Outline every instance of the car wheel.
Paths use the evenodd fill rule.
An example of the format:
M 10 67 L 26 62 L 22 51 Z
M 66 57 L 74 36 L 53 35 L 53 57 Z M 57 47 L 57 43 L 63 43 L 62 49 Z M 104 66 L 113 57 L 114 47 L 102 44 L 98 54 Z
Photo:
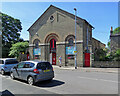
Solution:
M 33 85 L 34 83 L 34 81 L 33 77 L 29 76 L 31 77 L 28 77 L 27 81 L 29 85 Z
M 5 73 L 5 71 L 3 70 L 1 70 L 1 74 L 4 75 Z
M 10 75 L 11 79 L 15 79 L 14 75 L 12 74 L 14 73 L 10 73 Z

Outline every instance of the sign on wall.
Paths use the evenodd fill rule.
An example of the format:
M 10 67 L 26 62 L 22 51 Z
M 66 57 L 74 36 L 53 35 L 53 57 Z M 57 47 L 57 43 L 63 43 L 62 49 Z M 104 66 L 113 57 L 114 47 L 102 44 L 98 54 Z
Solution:
M 34 48 L 33 51 L 33 55 L 41 55 L 41 48 Z
M 66 55 L 74 55 L 75 53 L 74 54 L 75 48 L 76 47 L 72 46 L 70 47 L 66 47 Z

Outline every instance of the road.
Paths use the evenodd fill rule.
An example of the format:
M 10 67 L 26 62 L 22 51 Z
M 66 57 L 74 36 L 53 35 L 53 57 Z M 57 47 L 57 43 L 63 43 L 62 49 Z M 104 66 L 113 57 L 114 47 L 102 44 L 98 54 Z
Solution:
M 12 94 L 118 94 L 118 82 L 119 84 L 118 79 L 118 75 L 117 73 L 113 73 L 97 72 L 82 72 L 78 70 L 72 70 L 58 69 L 56 68 L 54 69 L 55 73 L 55 78 L 50 82 L 42 82 L 35 84 L 37 85 L 31 86 L 26 83 L 26 82 L 19 80 L 13 80 L 8 76 L 10 75 L 1 76 L 0 74 L 0 78 L 2 78 L 2 91 L 8 91 Z

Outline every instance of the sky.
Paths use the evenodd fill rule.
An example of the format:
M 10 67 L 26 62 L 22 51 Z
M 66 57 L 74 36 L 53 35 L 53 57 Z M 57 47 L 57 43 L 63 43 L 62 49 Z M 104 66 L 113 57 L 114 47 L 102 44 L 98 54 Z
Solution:
M 110 32 L 111 25 L 113 28 L 114 29 L 118 27 L 118 2 L 3 2 L 2 5 L 2 12 L 15 18 L 20 20 L 22 24 L 21 38 L 22 38 L 25 40 L 29 40 L 29 32 L 26 30 L 45 12 L 45 11 L 51 4 L 55 6 L 71 13 L 74 14 L 74 8 L 78 9 L 77 10 L 77 16 L 78 16 L 82 18 L 87 20 L 95 29 L 93 29 L 93 31 L 92 36 L 98 40 L 99 40 L 104 43 L 105 43 L 106 45 L 109 40 Z

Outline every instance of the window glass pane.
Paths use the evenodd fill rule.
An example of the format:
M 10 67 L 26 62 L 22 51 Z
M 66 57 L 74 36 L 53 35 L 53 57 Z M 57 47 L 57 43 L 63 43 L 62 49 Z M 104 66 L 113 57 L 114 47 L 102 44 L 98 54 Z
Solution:
M 17 64 L 19 62 L 15 59 L 9 59 L 11 60 L 7 60 L 6 59 L 5 64 Z
M 24 66 L 24 68 L 30 68 L 34 67 L 35 64 L 34 63 L 26 62 Z
M 71 46 L 73 46 L 73 39 L 71 37 L 68 41 L 68 45 Z
M 25 63 L 23 62 L 22 62 L 18 64 L 18 68 L 23 68 L 23 67 Z
M 35 41 L 34 39 L 35 48 L 39 48 L 39 43 L 40 43 L 38 39 L 36 39 Z
M 24 66 L 24 68 L 30 68 L 30 64 L 28 63 L 27 62 Z
M 30 63 L 30 68 L 34 67 L 35 64 L 34 63 Z
M 37 64 L 37 68 L 40 69 L 44 70 L 52 68 L 51 64 L 48 62 L 42 62 Z
M 2 60 L 0 60 L 0 64 L 4 64 L 4 61 Z
M 40 47 L 38 46 L 38 44 L 39 46 L 38 41 L 35 45 L 36 48 Z

